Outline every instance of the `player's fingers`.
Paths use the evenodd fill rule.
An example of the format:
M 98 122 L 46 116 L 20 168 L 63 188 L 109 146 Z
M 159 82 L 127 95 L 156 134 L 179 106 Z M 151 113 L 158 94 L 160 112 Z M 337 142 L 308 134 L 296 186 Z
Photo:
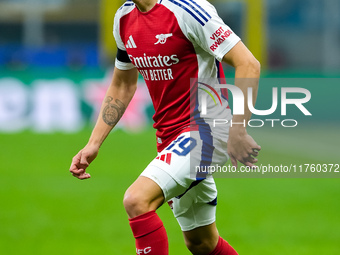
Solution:
M 257 144 L 255 144 L 257 145 L 253 147 L 253 150 L 260 151 L 261 150 L 261 146 Z
M 76 164 L 80 162 L 81 156 L 81 152 L 77 153 L 72 159 L 72 161 L 71 166 Z
M 85 168 L 71 168 L 70 171 L 72 173 L 79 175 L 85 173 Z
M 78 174 L 72 173 L 73 176 L 81 180 L 87 179 L 91 177 L 90 174 L 86 173 Z
M 79 179 L 81 179 L 81 176 L 83 175 L 79 174 L 72 173 L 73 176 Z
M 232 165 L 236 168 L 237 168 L 237 161 L 235 157 L 231 154 L 229 154 Z
M 81 158 L 80 159 L 80 164 L 84 166 L 85 166 L 85 169 L 88 165 L 89 166 L 88 158 L 87 155 L 82 154 Z
M 74 163 L 73 161 L 70 168 L 70 172 L 74 173 L 79 175 L 85 173 L 87 166 L 88 168 L 89 163 L 87 161 L 86 157 L 79 155 L 79 157 L 75 157 Z
M 249 157 L 243 160 L 246 162 L 255 163 L 259 162 L 258 161 L 258 159 L 257 158 L 253 158 L 250 154 Z
M 259 155 L 259 151 L 257 149 L 253 149 L 250 154 L 251 155 L 255 157 L 257 157 Z
M 256 158 L 251 157 L 246 161 L 252 163 L 257 163 L 258 161 L 258 159 Z
M 90 174 L 86 173 L 84 173 L 82 174 L 78 177 L 81 181 L 82 180 L 87 179 L 91 177 Z
M 77 165 L 72 163 L 69 169 L 70 173 L 71 172 L 78 169 Z
M 245 157 L 239 160 L 240 162 L 246 166 L 251 167 L 257 168 L 256 164 L 255 166 L 254 164 L 258 162 L 258 159 L 256 158 L 254 158 L 249 155 L 248 157 Z
M 252 168 L 257 169 L 258 167 L 259 166 L 255 165 L 254 164 L 249 162 L 245 162 L 244 165 L 249 167 Z
M 72 159 L 72 161 L 69 169 L 71 172 L 74 171 L 79 171 L 80 167 L 81 168 L 80 164 L 81 156 L 81 151 L 75 155 Z
M 77 178 L 79 177 L 79 174 L 71 173 L 72 175 L 73 176 Z

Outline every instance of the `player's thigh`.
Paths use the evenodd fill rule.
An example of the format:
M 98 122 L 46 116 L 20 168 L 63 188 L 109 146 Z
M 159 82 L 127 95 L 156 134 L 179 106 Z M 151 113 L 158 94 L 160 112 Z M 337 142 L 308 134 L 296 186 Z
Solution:
M 174 215 L 178 222 L 183 232 L 190 231 L 194 229 L 212 224 L 216 221 L 217 190 L 214 180 L 211 178 L 203 180 L 195 186 L 185 192 L 183 195 L 173 198 L 168 202 L 170 205 Z
M 157 183 L 149 178 L 140 175 L 137 179 L 127 190 L 124 197 L 124 205 L 127 210 L 130 217 L 134 217 L 140 214 L 145 213 L 149 211 L 155 210 L 159 207 L 164 203 L 164 196 L 162 190 Z
M 174 139 L 172 143 L 162 151 L 155 157 L 141 174 L 141 175 L 150 179 L 157 183 L 162 190 L 165 201 L 184 193 L 191 184 L 195 179 L 190 178 L 190 146 L 191 142 L 190 137 L 190 133 L 183 133 Z M 183 147 L 182 145 L 186 145 Z

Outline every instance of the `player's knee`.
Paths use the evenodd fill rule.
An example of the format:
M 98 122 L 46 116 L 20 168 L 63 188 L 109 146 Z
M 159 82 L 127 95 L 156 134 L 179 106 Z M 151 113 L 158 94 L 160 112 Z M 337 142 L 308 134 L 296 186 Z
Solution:
M 213 242 L 211 242 L 208 240 L 196 240 L 194 241 L 186 240 L 186 245 L 190 252 L 195 255 L 206 255 L 211 253 L 215 248 L 213 244 Z
M 125 209 L 127 213 L 131 218 L 134 217 L 138 216 L 145 213 L 149 211 L 149 203 L 145 200 L 141 194 L 127 190 L 124 196 L 123 203 Z

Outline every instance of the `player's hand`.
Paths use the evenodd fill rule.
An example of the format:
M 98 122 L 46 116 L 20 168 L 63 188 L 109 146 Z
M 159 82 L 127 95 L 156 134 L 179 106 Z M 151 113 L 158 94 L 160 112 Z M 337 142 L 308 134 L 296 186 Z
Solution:
M 99 147 L 95 146 L 91 146 L 87 145 L 80 151 L 79 151 L 77 155 L 73 157 L 72 162 L 70 167 L 70 171 L 74 177 L 83 180 L 83 179 L 87 179 L 91 177 L 89 173 L 86 172 L 86 169 L 90 164 L 96 157 L 98 155 Z
M 258 167 L 255 165 L 253 165 L 259 161 L 254 157 L 257 157 L 261 148 L 254 140 L 246 131 L 245 129 L 238 129 L 230 128 L 229 138 L 227 146 L 228 155 L 230 156 L 231 162 L 233 166 L 237 167 L 237 163 L 238 161 L 249 167 Z

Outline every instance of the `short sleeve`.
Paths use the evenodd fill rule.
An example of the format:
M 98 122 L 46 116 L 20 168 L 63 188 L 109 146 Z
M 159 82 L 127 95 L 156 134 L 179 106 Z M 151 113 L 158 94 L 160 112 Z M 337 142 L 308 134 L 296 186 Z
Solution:
M 229 26 L 227 26 L 217 13 L 215 7 L 208 2 L 204 0 L 192 0 L 192 8 L 193 10 L 190 15 L 187 11 L 186 15 L 189 17 L 186 19 L 185 25 L 187 32 L 187 36 L 202 48 L 209 53 L 215 57 L 218 61 L 222 61 L 223 57 L 241 40 L 231 29 Z
M 121 51 L 126 51 L 126 49 L 123 42 L 122 41 L 120 34 L 120 16 L 118 12 L 117 12 L 114 19 L 113 33 L 118 49 L 123 50 Z
M 113 33 L 117 46 L 117 54 L 115 62 L 115 67 L 121 70 L 129 70 L 135 68 L 135 67 L 131 62 L 129 58 L 125 47 L 120 35 L 120 23 L 119 25 L 120 19 L 118 12 L 115 16 L 114 22 Z

